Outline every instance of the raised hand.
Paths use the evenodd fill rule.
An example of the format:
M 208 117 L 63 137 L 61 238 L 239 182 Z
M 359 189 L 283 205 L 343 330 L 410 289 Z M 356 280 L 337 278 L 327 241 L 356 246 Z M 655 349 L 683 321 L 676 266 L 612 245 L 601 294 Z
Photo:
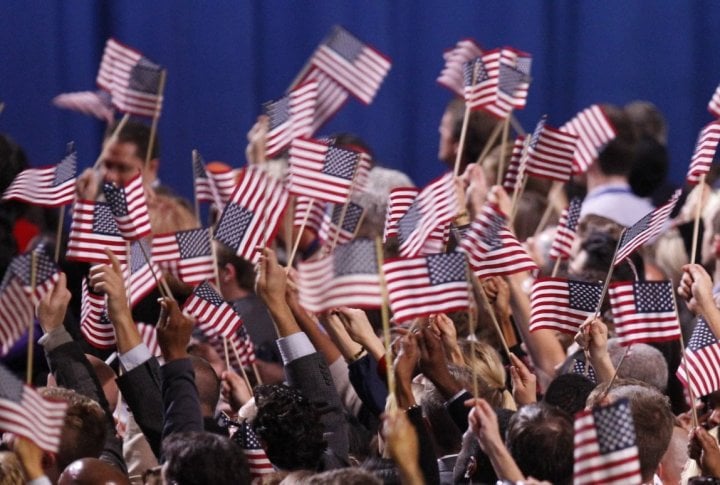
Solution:
M 48 333 L 63 325 L 64 320 L 67 308 L 72 296 L 70 292 L 67 288 L 67 282 L 65 273 L 61 273 L 58 281 L 52 290 L 45 295 L 40 301 L 37 308 L 37 316 L 40 324 L 44 332 Z
M 194 320 L 180 310 L 177 301 L 167 298 L 162 298 L 160 301 L 163 311 L 157 325 L 157 336 L 159 345 L 165 362 L 182 359 L 188 357 L 187 349 L 194 325 Z

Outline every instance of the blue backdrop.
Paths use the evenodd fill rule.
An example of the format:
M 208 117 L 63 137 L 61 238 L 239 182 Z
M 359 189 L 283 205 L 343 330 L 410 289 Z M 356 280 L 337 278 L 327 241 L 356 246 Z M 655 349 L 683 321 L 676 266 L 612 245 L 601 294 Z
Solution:
M 551 124 L 560 125 L 585 106 L 596 102 L 625 103 L 636 98 L 654 102 L 668 117 L 673 180 L 682 181 L 699 129 L 711 119 L 705 107 L 720 79 L 720 3 L 711 1 L 636 0 L 595 2 L 567 1 L 449 1 L 387 0 L 365 1 L 317 0 L 310 2 L 273 0 L 197 1 L 4 0 L 0 17 L 0 99 L 7 104 L 0 118 L 0 131 L 9 133 L 26 148 L 34 165 L 54 163 L 63 155 L 66 141 L 76 140 L 83 168 L 96 159 L 103 125 L 98 121 L 51 107 L 50 99 L 61 92 L 92 89 L 105 40 L 112 35 L 168 68 L 165 109 L 160 123 L 162 158 L 161 179 L 184 195 L 191 196 L 190 151 L 196 146 L 208 160 L 224 160 L 237 167 L 244 164 L 245 137 L 263 102 L 281 95 L 331 26 L 338 23 L 391 57 L 394 64 L 374 103 L 367 108 L 353 99 L 323 131 L 356 131 L 373 146 L 381 163 L 407 171 L 419 185 L 442 172 L 436 158 L 439 120 L 450 93 L 436 84 L 444 50 L 463 37 L 473 37 L 486 49 L 508 44 L 534 54 L 529 106 L 517 116 L 527 129 L 545 112 Z

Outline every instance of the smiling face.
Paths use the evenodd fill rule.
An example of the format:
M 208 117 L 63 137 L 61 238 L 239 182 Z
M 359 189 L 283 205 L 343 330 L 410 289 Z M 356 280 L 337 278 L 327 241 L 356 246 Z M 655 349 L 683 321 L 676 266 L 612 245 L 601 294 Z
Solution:
M 137 144 L 130 142 L 115 141 L 107 146 L 104 159 L 103 158 L 104 177 L 106 181 L 122 186 L 127 184 L 137 174 L 143 172 L 144 160 L 138 156 Z

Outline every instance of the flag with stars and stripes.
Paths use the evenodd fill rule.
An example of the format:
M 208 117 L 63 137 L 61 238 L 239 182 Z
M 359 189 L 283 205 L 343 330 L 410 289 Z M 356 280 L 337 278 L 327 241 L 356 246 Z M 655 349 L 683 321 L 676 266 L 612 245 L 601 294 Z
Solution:
M 343 216 L 343 206 L 335 204 L 329 211 L 324 214 L 319 233 L 319 238 L 326 244 L 333 244 L 337 239 L 337 243 L 348 243 L 354 238 L 361 224 L 365 214 L 364 208 L 358 204 L 348 201 L 347 207 Z M 342 226 L 340 226 L 342 218 Z
M 465 254 L 454 252 L 446 254 L 437 254 L 428 256 L 402 259 L 388 259 L 383 265 L 383 271 L 386 281 L 390 306 L 395 321 L 399 323 L 431 314 L 466 310 L 470 304 L 470 284 L 467 278 L 468 270 Z
M 8 267 L 0 285 L 0 346 L 3 354 L 7 352 L 10 348 L 28 329 L 33 322 L 34 316 L 34 305 L 24 287 L 24 280 Z
M 609 119 L 600 106 L 596 105 L 592 105 L 579 113 L 573 118 L 560 128 L 562 131 L 576 135 L 578 138 L 573 165 L 573 174 L 578 175 L 586 172 L 591 164 L 593 163 L 607 143 L 614 139 L 616 135 L 615 129 Z
M 158 265 L 153 259 L 151 255 L 151 246 L 146 240 L 139 240 L 131 242 L 128 257 L 128 264 L 123 265 L 123 269 L 128 296 L 128 301 L 131 308 L 132 308 L 143 299 L 157 286 L 157 282 L 155 278 L 161 276 L 161 271 Z
M 8 267 L 7 271 L 12 273 L 19 279 L 28 298 L 36 303 L 52 290 L 59 279 L 60 273 L 59 267 L 47 253 L 44 246 L 40 245 L 32 251 L 17 256 L 12 259 Z M 31 285 L 31 279 L 33 252 L 35 255 L 35 289 Z
M 198 326 L 208 338 L 220 337 L 229 338 L 236 333 L 238 329 L 242 324 L 241 318 L 229 304 L 223 300 L 216 290 L 212 287 L 207 280 L 194 288 L 193 292 L 184 305 L 183 310 L 194 316 L 197 320 Z
M 340 26 L 335 26 L 330 33 L 317 48 L 310 59 L 310 64 L 323 72 L 365 104 L 370 104 L 373 100 L 392 65 L 390 59 L 372 47 L 364 43 Z
M 297 196 L 295 199 L 293 226 L 298 228 L 304 225 L 306 229 L 318 235 L 325 215 L 327 203 L 319 200 L 304 196 Z
M 337 146 L 330 145 L 319 140 L 311 139 L 294 139 L 291 144 L 289 162 L 288 189 L 291 194 L 310 197 L 324 201 L 343 205 L 349 198 L 355 184 L 362 158 L 367 156 L 366 154 Z
M 33 388 L 25 384 L 13 374 L 4 365 L 0 365 L 0 430 L 20 436 L 31 441 L 46 453 L 57 453 L 60 446 L 68 402 L 45 399 Z
M 623 232 L 614 257 L 613 264 L 618 265 L 628 257 L 631 253 L 644 244 L 660 235 L 663 230 L 666 229 L 670 215 L 674 208 L 682 191 L 678 189 L 666 204 L 654 210 L 647 214 L 632 226 L 627 229 Z
M 280 181 L 274 179 L 268 175 L 260 168 L 252 166 L 245 170 L 230 199 L 224 209 L 216 226 L 214 239 L 234 250 L 237 255 L 253 263 L 259 260 L 258 246 L 271 244 L 276 236 L 281 217 L 288 203 L 288 194 Z
M 60 163 L 45 168 L 27 169 L 19 173 L 2 195 L 2 200 L 16 200 L 43 207 L 58 207 L 70 204 L 74 200 L 77 164 L 77 154 L 73 146 L 69 143 L 68 153 Z
M 575 240 L 582 202 L 581 198 L 575 197 L 570 202 L 567 208 L 564 209 L 560 217 L 553 242 L 549 254 L 550 259 L 569 259 L 572 251 L 572 247 Z
M 698 317 L 693 333 L 686 346 L 682 360 L 677 370 L 676 375 L 686 388 L 691 387 L 692 395 L 696 398 L 705 396 L 720 390 L 720 352 L 720 343 L 703 317 Z
M 231 335 L 227 338 L 228 348 L 228 358 L 231 368 L 238 373 L 242 373 L 241 368 L 245 368 L 251 366 L 256 360 L 254 345 L 244 325 L 240 325 L 235 333 Z M 223 338 L 219 336 L 207 337 L 208 342 L 219 355 L 223 356 L 225 352 L 225 343 Z M 236 348 L 237 354 L 235 352 Z
M 528 150 L 525 172 L 529 175 L 561 182 L 567 182 L 571 177 L 574 157 L 578 136 L 550 126 L 545 123 L 545 117 L 543 117 L 541 127 L 537 135 L 532 138 Z
M 342 306 L 365 308 L 380 308 L 382 301 L 376 251 L 374 240 L 360 239 L 349 243 L 337 245 L 332 253 L 319 259 L 298 263 L 298 283 L 300 303 L 310 312 L 318 313 Z
M 718 85 L 713 94 L 708 104 L 708 111 L 716 118 L 720 118 L 720 85 Z
M 113 119 L 113 112 L 110 95 L 103 91 L 82 91 L 78 92 L 73 92 L 63 93 L 53 98 L 52 103 L 56 107 L 77 112 L 94 117 L 107 123 L 112 123 Z
M 531 295 L 531 314 L 529 327 L 531 331 L 547 329 L 575 335 L 582 324 L 591 316 L 595 314 L 602 292 L 602 284 L 579 281 L 560 278 L 537 278 L 533 285 Z
M 172 233 L 154 235 L 152 243 L 152 259 L 184 283 L 192 285 L 198 284 L 205 280 L 214 278 L 214 267 L 210 235 L 209 230 L 203 228 L 180 231 Z
M 307 73 L 303 76 L 299 82 L 292 86 L 295 87 L 302 83 L 309 82 L 318 82 L 318 91 L 312 124 L 312 132 L 314 133 L 336 114 L 345 104 L 349 98 L 349 94 L 348 90 L 324 72 L 316 67 L 310 67 Z
M 160 83 L 163 68 L 146 58 L 139 52 L 111 38 L 107 41 L 101 62 L 97 78 L 97 82 L 100 88 L 110 93 L 113 105 L 120 111 L 133 115 L 148 117 L 159 116 L 163 100 Z
M 134 240 L 143 238 L 151 234 L 151 228 L 144 188 L 141 175 L 139 173 L 124 186 L 119 187 L 110 183 L 103 183 L 103 190 L 107 201 L 121 235 L 127 240 Z
M 592 383 L 597 385 L 598 381 L 596 373 L 592 365 L 586 366 L 586 362 L 583 360 L 575 359 L 569 373 L 576 374 L 584 376 L 592 382 Z
M 399 233 L 399 221 L 408 211 L 420 192 L 420 188 L 410 187 L 399 187 L 391 189 L 388 199 L 387 209 L 384 227 L 384 242 L 393 237 L 398 237 Z
M 108 316 L 106 305 L 106 298 L 104 294 L 99 294 L 89 290 L 87 280 L 83 279 L 81 285 L 81 300 L 80 331 L 87 342 L 94 347 L 102 349 L 106 349 L 113 348 L 116 344 L 114 328 Z
M 626 485 L 642 483 L 635 427 L 628 399 L 621 399 L 607 406 L 597 406 L 576 414 L 574 424 L 574 456 L 573 483 L 579 485 L 596 483 Z
M 275 471 L 273 466 L 262 447 L 259 440 L 248 421 L 243 421 L 239 426 L 232 438 L 242 449 L 248 463 L 250 474 L 253 479 L 259 478 L 266 474 L 271 473 Z
M 222 172 L 213 172 L 208 170 L 202 157 L 198 151 L 194 150 L 192 155 L 193 159 L 194 189 L 195 197 L 198 202 L 206 202 L 214 204 L 220 211 L 230 198 L 234 189 L 237 176 L 236 172 L 232 169 Z
M 388 208 L 389 217 L 397 217 L 397 222 L 387 229 L 388 234 L 396 234 L 399 244 L 399 249 L 401 257 L 412 257 L 438 253 L 443 251 L 448 238 L 450 225 L 458 212 L 459 204 L 454 181 L 452 174 L 448 173 L 429 184 L 421 190 L 402 215 L 397 207 L 405 204 L 398 196 L 402 193 L 395 190 L 405 191 L 408 195 L 411 191 L 407 188 L 391 190 L 391 203 L 396 206 Z
M 702 176 L 708 173 L 717 156 L 718 143 L 720 142 L 720 120 L 716 120 L 703 127 L 699 134 L 689 168 L 687 173 L 686 180 L 689 184 L 698 184 Z
M 524 170 L 524 166 L 520 166 L 523 161 L 523 156 L 525 141 L 528 135 L 519 135 L 514 141 L 509 161 L 506 168 L 503 180 L 503 188 L 509 193 L 514 192 Z
M 618 282 L 610 284 L 608 291 L 614 326 L 620 344 L 626 346 L 636 343 L 648 343 L 680 339 L 680 325 L 675 306 L 673 288 L 671 281 L 635 281 L 633 282 Z
M 463 64 L 464 92 L 464 97 L 466 105 L 473 111 L 486 108 L 495 104 L 497 96 L 497 78 L 492 78 L 486 65 L 486 55 L 469 60 Z
M 162 354 L 158 341 L 157 336 L 156 326 L 140 322 L 136 322 L 137 328 L 140 335 L 142 341 L 147 347 L 150 352 L 150 354 L 156 357 L 160 357 Z
M 467 255 L 470 266 L 475 276 L 482 278 L 507 275 L 525 271 L 532 271 L 537 269 L 537 265 L 507 226 L 507 218 L 496 205 L 486 204 L 471 225 L 469 229 L 464 233 L 459 245 L 460 250 Z
M 103 249 L 109 248 L 122 264 L 127 261 L 126 250 L 126 242 L 123 238 L 108 203 L 83 200 L 78 200 L 74 203 L 66 256 L 67 260 L 94 263 L 109 263 L 109 260 Z
M 276 101 L 272 101 L 264 104 L 264 111 L 270 121 L 265 145 L 267 158 L 274 158 L 287 148 L 294 138 L 310 137 L 314 131 L 312 125 L 315 118 L 315 110 L 317 102 L 319 82 L 315 81 L 308 81 L 293 88 L 289 94 Z
M 458 96 L 463 96 L 465 84 L 464 64 L 472 60 L 481 57 L 483 53 L 482 50 L 473 39 L 462 39 L 452 48 L 443 53 L 443 58 L 445 62 L 444 66 L 437 80 L 440 85 L 450 90 Z

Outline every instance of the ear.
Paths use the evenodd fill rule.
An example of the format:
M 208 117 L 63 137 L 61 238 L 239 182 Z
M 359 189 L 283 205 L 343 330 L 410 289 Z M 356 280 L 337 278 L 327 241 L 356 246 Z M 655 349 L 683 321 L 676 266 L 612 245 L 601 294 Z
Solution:
M 225 271 L 222 272 L 221 278 L 225 283 L 236 280 L 236 271 L 235 266 L 230 263 L 226 263 L 221 269 Z
M 145 171 L 156 176 L 158 172 L 159 166 L 159 159 L 157 158 L 152 158 L 148 163 L 145 168 Z

